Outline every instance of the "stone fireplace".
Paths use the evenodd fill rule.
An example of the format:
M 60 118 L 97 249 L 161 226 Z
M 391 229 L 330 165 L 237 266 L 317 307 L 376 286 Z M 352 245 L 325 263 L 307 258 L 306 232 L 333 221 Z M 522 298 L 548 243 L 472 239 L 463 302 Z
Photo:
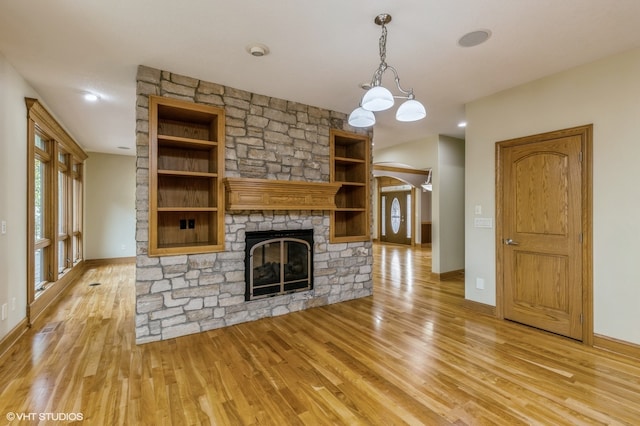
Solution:
M 137 216 L 136 311 L 136 342 L 143 343 L 166 339 L 372 295 L 372 250 L 370 241 L 333 244 L 329 241 L 330 212 L 322 201 L 325 193 L 316 193 L 315 188 L 329 185 L 329 128 L 355 131 L 348 126 L 345 114 L 260 95 L 140 65 L 137 77 L 137 178 L 136 201 Z M 149 148 L 148 95 L 158 95 L 223 107 L 226 115 L 225 174 L 231 186 L 261 181 L 291 184 L 261 192 L 277 206 L 252 205 L 245 200 L 228 199 L 225 217 L 225 248 L 223 252 L 153 257 L 148 255 L 149 203 Z M 266 231 L 274 233 L 273 247 L 259 246 L 252 253 L 261 259 L 263 281 L 250 281 L 257 264 L 247 266 L 246 253 L 255 236 L 263 236 Z M 318 197 L 308 208 L 296 201 L 287 204 L 285 193 L 299 183 L 308 187 L 304 198 Z M 291 238 L 307 242 L 309 251 L 306 264 L 297 259 L 301 254 L 300 247 L 290 248 L 281 242 Z M 306 265 L 309 281 L 299 278 Z M 271 283 L 280 274 L 279 290 Z M 303 238 L 296 234 L 303 230 L 308 234 Z M 248 295 L 247 288 L 253 285 L 254 293 Z M 278 260 L 273 260 L 277 247 Z

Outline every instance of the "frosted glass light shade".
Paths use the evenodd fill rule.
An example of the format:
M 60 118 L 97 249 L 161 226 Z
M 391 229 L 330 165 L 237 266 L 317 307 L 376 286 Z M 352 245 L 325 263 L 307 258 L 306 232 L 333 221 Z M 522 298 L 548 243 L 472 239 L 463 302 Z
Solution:
M 371 111 L 382 111 L 391 108 L 394 104 L 394 100 L 393 96 L 389 90 L 381 86 L 374 86 L 366 92 L 363 98 L 361 104 L 364 109 Z
M 396 113 L 396 120 L 404 122 L 408 122 L 420 120 L 426 116 L 426 111 L 424 106 L 420 102 L 413 99 L 411 99 L 404 102 L 398 109 Z
M 369 127 L 374 125 L 376 121 L 373 112 L 365 109 L 361 107 L 358 107 L 349 115 L 348 122 L 350 126 L 357 127 Z

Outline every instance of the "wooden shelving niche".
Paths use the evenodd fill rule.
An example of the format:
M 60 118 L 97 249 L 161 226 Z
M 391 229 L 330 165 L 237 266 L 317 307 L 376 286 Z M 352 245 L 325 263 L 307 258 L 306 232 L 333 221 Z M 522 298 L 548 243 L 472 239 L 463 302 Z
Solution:
M 330 132 L 330 148 L 331 182 L 342 184 L 335 197 L 336 209 L 331 213 L 330 234 L 331 242 L 363 241 L 370 239 L 370 203 L 369 138 L 365 135 L 356 134 L 333 129 Z
M 224 169 L 224 109 L 151 95 L 149 103 L 149 133 L 150 137 L 149 152 L 150 186 L 149 255 L 165 255 L 222 251 L 224 247 L 224 192 L 222 188 Z

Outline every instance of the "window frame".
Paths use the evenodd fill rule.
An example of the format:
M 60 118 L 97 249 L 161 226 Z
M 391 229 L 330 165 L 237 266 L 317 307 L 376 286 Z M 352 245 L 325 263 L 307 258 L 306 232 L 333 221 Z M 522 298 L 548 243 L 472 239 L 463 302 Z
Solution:
M 59 277 L 69 271 L 71 267 L 71 256 L 70 252 L 72 221 L 73 223 L 73 213 L 74 195 L 71 189 L 72 181 L 70 174 L 71 166 L 69 168 L 70 156 L 59 146 L 57 158 L 57 208 L 56 247 L 57 253 L 57 261 L 56 263 Z M 60 250 L 60 243 L 63 247 L 62 256 Z
M 71 245 L 72 257 L 72 265 L 74 266 L 83 260 L 83 239 L 84 199 L 83 193 L 84 187 L 83 176 L 83 163 L 73 159 L 73 163 L 71 173 L 71 190 L 73 194 L 73 206 L 72 204 L 73 216 L 71 226 L 71 235 L 72 241 Z
M 49 306 L 82 271 L 83 259 L 82 224 L 84 220 L 83 213 L 83 162 L 88 156 L 42 105 L 37 99 L 25 98 L 28 124 L 27 139 L 28 164 L 27 183 L 28 196 L 27 221 L 27 319 L 30 324 Z M 44 165 L 41 186 L 44 193 L 42 200 L 45 204 L 43 208 L 42 235 L 36 241 L 36 159 Z M 36 252 L 41 249 L 44 274 L 43 281 L 36 283 Z M 37 145 L 36 136 L 45 143 L 43 148 Z M 61 243 L 63 248 L 62 253 L 58 251 Z M 60 269 L 60 261 L 65 262 Z

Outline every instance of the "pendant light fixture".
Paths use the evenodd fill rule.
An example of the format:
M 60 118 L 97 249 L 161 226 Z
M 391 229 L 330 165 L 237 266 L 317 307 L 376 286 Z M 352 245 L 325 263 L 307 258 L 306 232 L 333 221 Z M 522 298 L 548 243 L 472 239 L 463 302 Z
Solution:
M 407 99 L 398 109 L 396 113 L 396 120 L 404 122 L 408 122 L 420 120 L 426 116 L 426 111 L 423 105 L 419 101 L 415 100 L 413 89 L 406 90 L 401 87 L 399 77 L 396 69 L 386 63 L 386 52 L 387 30 L 386 26 L 392 19 L 391 15 L 387 14 L 380 14 L 373 21 L 382 27 L 382 33 L 379 40 L 380 60 L 380 64 L 374 73 L 370 84 L 367 91 L 361 100 L 359 107 L 354 110 L 349 116 L 348 121 L 351 126 L 356 127 L 369 127 L 375 124 L 375 116 L 373 112 L 386 110 L 392 107 L 395 103 L 395 99 Z M 393 95 L 391 91 L 382 86 L 382 76 L 387 70 L 391 70 L 394 75 L 394 79 L 397 89 L 402 95 Z

